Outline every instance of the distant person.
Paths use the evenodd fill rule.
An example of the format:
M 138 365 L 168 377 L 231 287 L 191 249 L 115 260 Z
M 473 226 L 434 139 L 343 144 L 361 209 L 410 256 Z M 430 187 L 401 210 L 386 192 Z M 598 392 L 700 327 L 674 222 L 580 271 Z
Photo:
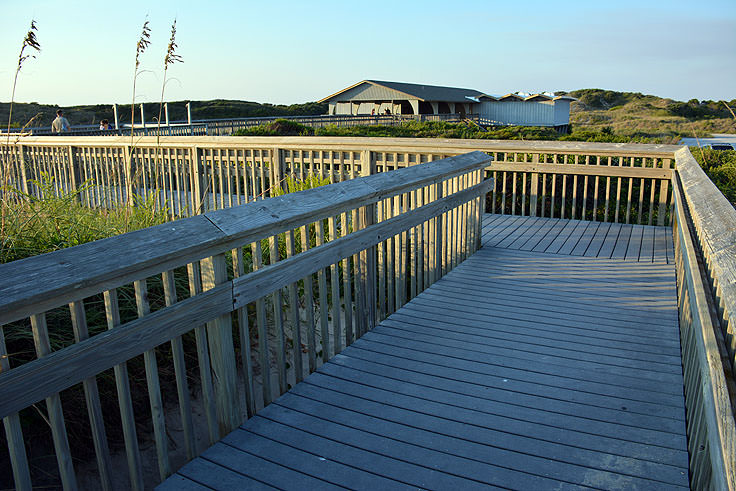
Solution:
M 52 132 L 57 133 L 70 132 L 70 124 L 68 120 L 63 116 L 63 111 L 60 109 L 56 111 L 57 116 L 52 123 L 51 128 L 52 126 Z
M 374 116 L 376 111 L 375 112 L 375 108 L 373 108 L 371 112 L 371 115 Z
M 101 120 L 99 129 L 102 130 L 111 130 L 109 120 L 105 119 L 104 119 L 102 120 Z
M 386 108 L 385 110 L 385 114 L 388 115 L 392 114 L 391 113 L 391 112 L 389 108 Z

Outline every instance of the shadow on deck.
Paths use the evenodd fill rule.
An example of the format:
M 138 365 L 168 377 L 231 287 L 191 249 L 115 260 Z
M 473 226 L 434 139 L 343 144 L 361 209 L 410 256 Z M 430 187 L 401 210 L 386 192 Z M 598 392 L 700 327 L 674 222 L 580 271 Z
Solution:
M 234 488 L 245 489 L 467 489 L 495 487 L 518 489 L 562 489 L 588 487 L 603 489 L 671 489 L 688 487 L 688 459 L 671 228 L 511 216 L 485 215 L 482 249 L 288 392 L 164 482 L 159 489 Z

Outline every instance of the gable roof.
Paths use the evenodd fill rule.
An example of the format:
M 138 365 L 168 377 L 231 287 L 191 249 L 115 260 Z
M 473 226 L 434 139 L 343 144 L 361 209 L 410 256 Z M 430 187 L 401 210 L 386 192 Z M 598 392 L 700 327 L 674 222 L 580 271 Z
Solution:
M 429 85 L 398 82 L 371 80 L 363 80 L 318 101 L 322 103 L 335 98 L 363 84 L 367 84 L 397 92 L 402 96 L 408 99 L 417 99 L 421 101 L 467 102 L 478 102 L 482 100 L 505 101 L 567 100 L 574 101 L 578 99 L 565 95 L 558 96 L 548 93 L 527 94 L 523 93 L 511 93 L 501 96 L 489 95 L 473 89 Z
M 408 99 L 417 99 L 421 101 L 471 102 L 484 94 L 482 92 L 472 89 L 416 84 L 409 83 L 371 80 L 364 80 L 323 99 L 317 102 L 322 103 L 334 98 L 345 92 L 365 83 L 390 89 L 400 93 Z

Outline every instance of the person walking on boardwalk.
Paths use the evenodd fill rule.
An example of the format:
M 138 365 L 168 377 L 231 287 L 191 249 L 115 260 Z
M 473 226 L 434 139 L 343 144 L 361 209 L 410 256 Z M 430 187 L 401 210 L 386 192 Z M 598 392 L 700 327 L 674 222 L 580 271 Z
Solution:
M 52 132 L 57 133 L 61 133 L 70 131 L 70 124 L 68 120 L 63 116 L 63 111 L 60 109 L 56 111 L 57 116 L 52 123 Z

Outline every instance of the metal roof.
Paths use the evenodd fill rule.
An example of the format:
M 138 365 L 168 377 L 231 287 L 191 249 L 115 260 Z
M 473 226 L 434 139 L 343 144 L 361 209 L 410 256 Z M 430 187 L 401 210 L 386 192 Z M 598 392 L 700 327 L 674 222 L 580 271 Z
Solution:
M 524 93 L 511 93 L 501 96 L 489 95 L 473 89 L 429 85 L 398 82 L 371 80 L 362 80 L 317 102 L 326 102 L 350 90 L 363 84 L 369 84 L 389 89 L 397 92 L 409 99 L 417 99 L 421 101 L 474 102 L 478 102 L 484 99 L 488 100 L 503 101 L 514 100 L 523 101 L 546 100 L 557 100 L 561 99 L 573 101 L 577 99 L 566 95 L 557 96 L 547 93 L 528 94 Z
M 414 84 L 410 83 L 370 80 L 364 80 L 327 97 L 317 102 L 325 102 L 359 85 L 366 83 L 384 87 L 398 92 L 410 99 L 417 99 L 423 101 L 468 102 L 468 98 L 477 98 L 483 95 L 483 93 L 473 89 Z
M 484 94 L 478 98 L 480 99 L 502 101 L 514 100 L 521 101 L 550 100 L 565 100 L 576 101 L 577 99 L 566 95 L 556 96 L 545 93 L 530 94 L 520 93 L 510 93 L 502 96 L 497 96 Z

